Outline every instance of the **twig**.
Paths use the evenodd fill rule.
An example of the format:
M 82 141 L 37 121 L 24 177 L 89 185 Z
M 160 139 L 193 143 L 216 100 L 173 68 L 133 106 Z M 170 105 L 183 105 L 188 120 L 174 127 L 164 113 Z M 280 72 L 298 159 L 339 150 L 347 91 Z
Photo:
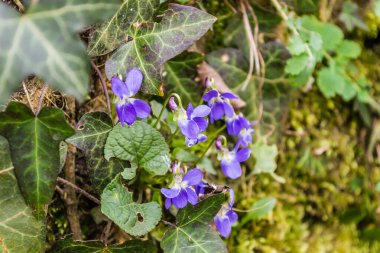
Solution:
M 44 98 L 48 85 L 45 83 L 42 89 L 40 98 L 38 104 L 35 114 L 38 115 L 41 109 L 42 103 L 44 99 Z
M 22 82 L 23 88 L 27 98 L 28 103 L 32 111 L 34 112 L 34 108 L 33 108 L 29 94 L 29 93 L 26 86 L 24 82 Z
M 175 228 L 178 227 L 176 225 L 170 222 L 163 220 L 160 221 L 166 225 L 168 225 Z
M 110 233 L 112 226 L 112 221 L 110 220 L 108 220 L 105 228 L 103 232 L 103 238 L 102 240 L 104 244 L 107 244 Z
M 109 96 L 107 86 L 104 78 L 101 72 L 94 62 L 92 61 L 91 60 L 91 64 L 93 68 L 94 68 L 98 75 L 100 79 L 103 89 L 106 99 L 108 112 L 111 113 L 111 109 Z
M 60 177 L 58 177 L 57 180 L 59 182 L 66 185 L 71 187 L 82 194 L 86 197 L 91 200 L 95 203 L 100 205 L 100 200 L 93 196 L 91 194 L 80 188 L 74 184 Z
M 25 12 L 25 8 L 23 4 L 22 4 L 20 0 L 14 0 L 14 2 L 13 0 L 14 4 L 18 7 L 20 12 L 23 13 Z

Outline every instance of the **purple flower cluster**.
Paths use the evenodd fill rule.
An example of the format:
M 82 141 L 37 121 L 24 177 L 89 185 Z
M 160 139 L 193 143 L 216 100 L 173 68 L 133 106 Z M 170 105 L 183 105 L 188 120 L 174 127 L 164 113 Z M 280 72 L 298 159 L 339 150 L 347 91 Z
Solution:
M 242 171 L 240 163 L 245 162 L 250 157 L 250 153 L 251 153 L 250 149 L 245 147 L 240 149 L 239 148 L 239 141 L 235 146 L 233 150 L 229 151 L 227 148 L 222 146 L 219 151 L 218 158 L 220 161 L 221 168 L 224 175 L 232 179 L 236 179 L 240 177 L 242 173 Z
M 165 206 L 167 210 L 173 203 L 176 208 L 184 208 L 188 202 L 194 206 L 198 201 L 198 197 L 194 187 L 198 185 L 202 182 L 202 171 L 196 168 L 190 170 L 182 177 L 183 171 L 176 163 L 173 167 L 174 178 L 172 188 L 162 188 L 161 193 L 166 197 Z
M 221 210 L 217 214 L 214 219 L 214 223 L 216 227 L 219 232 L 223 237 L 227 237 L 229 236 L 231 232 L 231 228 L 232 224 L 236 222 L 238 220 L 238 216 L 237 215 L 232 209 L 234 202 L 234 193 L 232 189 L 230 189 L 230 201 L 222 206 Z
M 129 125 L 132 125 L 137 118 L 146 118 L 151 114 L 151 109 L 149 105 L 144 101 L 139 99 L 131 98 L 140 90 L 143 79 L 143 76 L 141 72 L 138 68 L 132 68 L 127 74 L 125 81 L 124 83 L 119 77 L 115 76 L 111 78 L 112 89 L 115 95 L 118 96 L 119 100 L 116 104 L 116 111 L 122 125 L 123 127 L 125 122 Z
M 229 101 L 229 99 L 236 99 L 238 98 L 235 94 L 228 92 L 220 94 L 217 90 L 213 89 L 204 94 L 203 96 L 203 100 L 206 101 L 211 109 L 210 120 L 212 124 L 216 121 L 221 119 L 225 116 L 230 117 L 232 117 L 234 113 L 234 110 Z

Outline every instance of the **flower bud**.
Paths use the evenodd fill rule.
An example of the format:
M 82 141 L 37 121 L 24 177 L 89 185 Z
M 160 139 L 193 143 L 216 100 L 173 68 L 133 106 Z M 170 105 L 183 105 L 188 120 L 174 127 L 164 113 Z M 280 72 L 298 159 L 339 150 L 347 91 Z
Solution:
M 178 106 L 175 101 L 174 97 L 170 97 L 168 104 L 169 104 L 169 109 L 170 107 L 171 111 L 176 111 L 178 107 Z

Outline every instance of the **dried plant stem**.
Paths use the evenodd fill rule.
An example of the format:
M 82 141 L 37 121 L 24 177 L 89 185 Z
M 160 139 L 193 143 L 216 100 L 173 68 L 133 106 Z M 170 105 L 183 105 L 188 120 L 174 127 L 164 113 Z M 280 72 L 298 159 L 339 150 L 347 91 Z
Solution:
M 37 108 L 35 114 L 38 115 L 41 109 L 42 103 L 44 99 L 46 91 L 48 87 L 49 86 L 45 83 L 42 89 L 40 97 Z
M 107 85 L 103 76 L 100 70 L 92 60 L 91 63 L 91 64 L 94 69 L 97 73 L 100 79 L 103 89 L 106 98 L 107 108 L 109 113 L 111 113 L 111 109 L 110 100 L 108 92 Z
M 100 205 L 100 200 L 93 196 L 89 193 L 72 183 L 60 177 L 58 177 L 57 180 L 59 182 L 73 188 L 74 189 L 85 196 L 86 197 L 95 203 Z
M 24 91 L 26 95 L 28 103 L 32 111 L 34 112 L 34 108 L 33 108 L 29 93 L 26 86 L 24 82 L 22 83 Z

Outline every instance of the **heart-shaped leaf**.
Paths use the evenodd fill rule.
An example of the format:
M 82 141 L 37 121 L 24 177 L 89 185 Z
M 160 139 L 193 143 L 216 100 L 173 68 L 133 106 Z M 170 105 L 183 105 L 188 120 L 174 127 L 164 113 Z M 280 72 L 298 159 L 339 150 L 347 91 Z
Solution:
M 131 240 L 119 245 L 111 244 L 113 245 L 105 245 L 101 242 L 97 241 L 75 241 L 71 239 L 62 240 L 58 241 L 54 247 L 52 252 L 57 253 L 74 253 L 72 252 L 79 253 L 126 253 L 124 252 L 133 253 L 153 253 L 157 252 L 157 248 L 151 241 Z
M 242 226 L 248 222 L 252 220 L 258 219 L 264 216 L 275 208 L 276 200 L 275 198 L 264 198 L 254 203 L 250 209 L 250 212 L 246 215 L 244 217 L 239 224 L 239 227 Z
M 216 18 L 205 12 L 190 6 L 185 6 L 174 4 L 169 4 L 169 9 L 163 16 L 160 23 L 145 23 L 133 29 L 127 34 L 132 37 L 132 41 L 130 41 L 118 49 L 106 63 L 105 70 L 109 79 L 116 74 L 126 75 L 127 71 L 133 67 L 137 67 L 142 71 L 144 78 L 142 87 L 143 91 L 152 94 L 160 94 L 159 87 L 161 83 L 160 71 L 162 66 L 165 62 L 179 54 L 190 46 L 208 31 L 211 26 L 216 20 Z
M 165 78 L 169 88 L 167 93 L 174 92 L 180 95 L 183 103 L 186 106 L 190 101 L 193 105 L 199 103 L 201 96 L 201 92 L 200 86 L 193 80 L 197 75 L 197 65 L 201 63 L 203 59 L 202 55 L 194 52 L 188 53 L 187 52 L 178 56 L 164 64 L 164 69 L 166 73 Z
M 98 0 L 72 0 L 52 1 L 44 0 L 31 5 L 24 15 L 20 16 L 18 12 L 6 4 L 0 4 L 0 34 L 2 34 L 0 41 L 0 102 L 4 102 L 9 96 L 12 91 L 16 89 L 27 75 L 36 74 L 54 87 L 65 92 L 75 96 L 82 101 L 87 92 L 89 80 L 88 74 L 89 66 L 84 46 L 74 34 L 84 26 L 107 18 L 114 13 L 119 5 L 119 0 L 102 1 Z
M 105 147 L 104 153 L 107 160 L 113 157 L 123 160 L 125 160 L 142 167 L 150 173 L 154 175 L 165 175 L 170 166 L 170 159 L 169 148 L 160 132 L 145 122 L 140 121 L 136 121 L 131 127 L 122 127 L 120 123 L 114 127 L 112 131 L 109 134 Z
M 15 168 L 15 173 L 22 193 L 27 203 L 36 209 L 37 218 L 42 216 L 42 205 L 48 204 L 51 199 L 55 189 L 55 183 L 60 167 L 60 142 L 75 133 L 73 129 L 66 122 L 63 111 L 55 108 L 43 108 L 38 116 L 35 116 L 31 110 L 26 105 L 16 102 L 10 102 L 5 112 L 0 113 L 0 134 L 4 136 L 9 142 L 12 161 Z
M 10 253 L 23 253 L 34 252 L 38 253 L 43 252 L 45 243 L 44 238 L 44 225 L 42 221 L 39 221 L 33 216 L 32 211 L 25 203 L 17 184 L 12 165 L 7 142 L 4 138 L 0 136 L 0 201 L 1 205 L 0 218 L 0 251 Z
M 100 194 L 104 189 L 118 173 L 122 172 L 127 165 L 126 163 L 114 158 L 107 161 L 104 157 L 104 148 L 109 132 L 112 130 L 113 126 L 111 118 L 105 112 L 92 112 L 84 115 L 77 124 L 76 134 L 67 139 L 66 141 L 74 145 L 85 153 L 86 161 L 86 166 L 89 172 L 93 186 Z
M 91 35 L 88 51 L 89 55 L 94 56 L 100 55 L 112 51 L 120 46 L 127 38 L 128 31 L 130 30 L 132 25 L 152 20 L 155 13 L 160 2 L 159 0 L 124 0 L 122 4 L 114 15 L 106 22 L 98 26 Z
M 216 231 L 211 228 L 210 223 L 213 218 L 218 212 L 220 210 L 221 206 L 226 200 L 224 193 L 213 195 L 193 206 L 189 204 L 178 212 L 177 217 L 176 227 L 167 229 L 161 242 L 161 247 L 165 253 L 179 253 L 202 252 L 215 252 L 222 253 L 227 252 L 226 247 Z
M 140 236 L 150 232 L 157 224 L 161 218 L 161 206 L 156 202 L 152 202 L 140 204 L 133 201 L 132 197 L 132 193 L 127 190 L 121 183 L 121 179 L 118 175 L 105 189 L 101 197 L 101 212 L 104 214 L 121 228 L 131 235 Z

